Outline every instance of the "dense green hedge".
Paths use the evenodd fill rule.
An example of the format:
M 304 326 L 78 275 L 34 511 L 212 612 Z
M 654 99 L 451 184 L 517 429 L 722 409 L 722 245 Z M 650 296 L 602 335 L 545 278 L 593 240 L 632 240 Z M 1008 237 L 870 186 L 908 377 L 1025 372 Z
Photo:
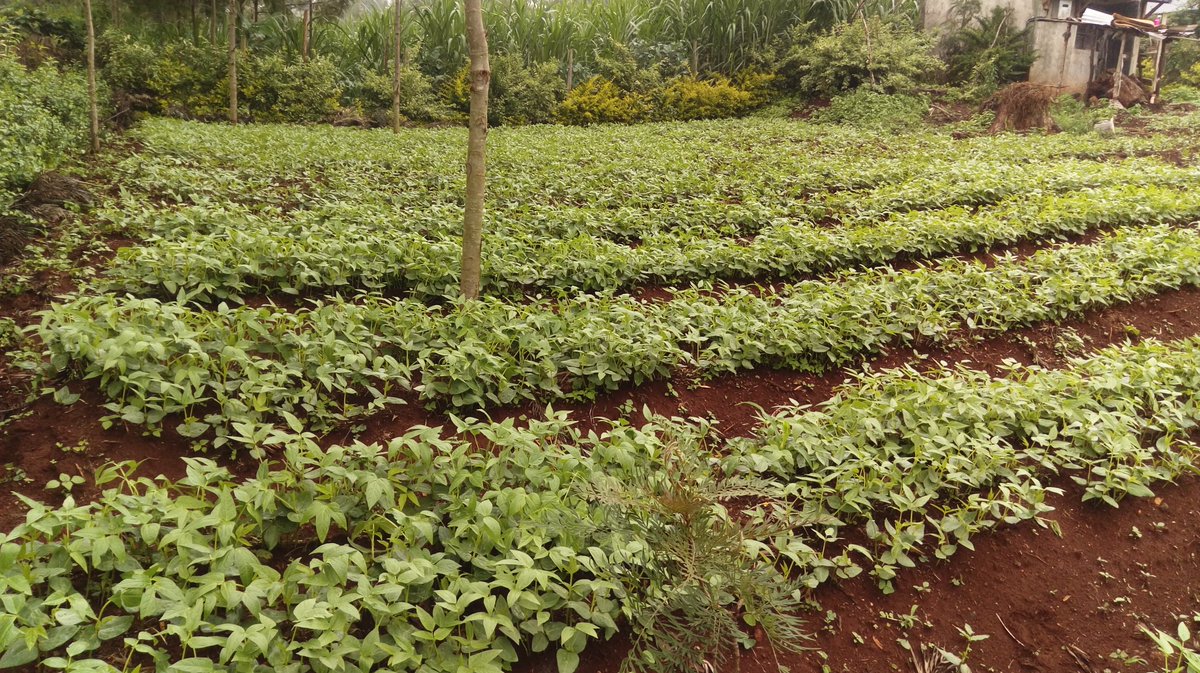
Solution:
M 88 110 L 86 84 L 82 76 L 72 73 L 64 73 L 51 66 L 28 70 L 12 58 L 0 56 L 0 210 L 11 202 L 11 195 L 33 181 L 40 172 L 56 167 L 72 150 L 84 146 L 88 125 Z

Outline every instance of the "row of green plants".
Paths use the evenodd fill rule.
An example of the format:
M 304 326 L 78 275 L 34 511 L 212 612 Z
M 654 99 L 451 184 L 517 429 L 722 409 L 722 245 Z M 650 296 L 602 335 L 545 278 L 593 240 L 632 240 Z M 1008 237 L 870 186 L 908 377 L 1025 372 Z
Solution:
M 812 630 L 799 612 L 819 584 L 869 570 L 887 590 L 901 569 L 971 548 L 979 532 L 1032 519 L 1050 527 L 1047 479 L 1063 473 L 1081 484 L 1085 497 L 1116 504 L 1126 496 L 1151 496 L 1154 484 L 1193 471 L 1198 448 L 1187 437 L 1200 420 L 1200 342 L 1193 340 L 1111 347 L 1062 371 L 1013 368 L 1004 379 L 970 371 L 865 374 L 818 410 L 790 409 L 768 417 L 762 435 L 724 445 L 703 423 L 654 419 L 639 429 L 620 422 L 601 435 L 579 432 L 559 413 L 520 429 L 510 423 L 459 422 L 447 429 L 416 428 L 384 444 L 319 447 L 299 434 L 278 437 L 282 460 L 241 481 L 208 459 L 188 459 L 187 476 L 175 482 L 132 477 L 130 464 L 105 467 L 94 478 L 105 491 L 91 503 L 49 506 L 29 500 L 26 520 L 0 540 L 0 664 L 82 672 L 130 670 L 229 672 L 275 668 L 303 673 L 387 668 L 395 671 L 504 672 L 529 652 L 553 651 L 559 673 L 573 673 L 586 646 L 628 629 L 633 646 L 625 671 L 682 671 L 733 664 L 738 649 L 766 642 L 782 650 L 799 647 Z M 1188 642 L 1190 634 L 1181 629 L 1158 642 Z
M 776 217 L 773 224 L 760 223 L 723 235 L 706 223 L 645 235 L 636 246 L 584 233 L 559 232 L 553 214 L 522 208 L 519 216 L 536 215 L 533 228 L 494 213 L 483 256 L 485 289 L 495 296 L 516 296 L 530 293 L 620 290 L 640 285 L 683 284 L 697 281 L 786 279 L 848 267 L 883 264 L 1044 237 L 1082 233 L 1100 227 L 1192 221 L 1200 216 L 1200 202 L 1190 190 L 1163 186 L 1131 186 L 1140 182 L 1191 183 L 1193 173 L 1186 171 L 1159 176 L 1133 168 L 1123 186 L 1057 193 L 1058 183 L 1044 197 L 1026 193 L 977 210 L 956 205 L 942 210 L 898 212 L 882 217 L 871 210 L 845 213 L 837 226 Z M 165 220 L 179 233 L 146 237 L 144 245 L 122 249 L 97 287 L 105 291 L 175 298 L 180 302 L 241 301 L 244 297 L 265 294 L 317 295 L 360 290 L 403 292 L 424 299 L 456 296 L 458 283 L 454 261 L 460 253 L 453 209 L 439 209 L 388 228 L 325 208 L 282 222 L 271 217 L 190 207 Z M 895 190 L 884 190 L 880 202 L 902 204 Z M 864 195 L 860 203 L 870 204 L 876 193 Z M 802 208 L 822 209 L 824 205 L 810 202 Z M 1086 181 L 1106 179 L 1092 174 Z M 934 197 L 949 200 L 954 194 Z
M 784 491 L 799 504 L 802 518 L 823 522 L 808 539 L 789 542 L 806 554 L 817 548 L 842 551 L 813 580 L 854 565 L 861 526 L 871 547 L 872 575 L 889 591 L 899 570 L 913 567 L 921 556 L 944 559 L 963 548 L 972 549 L 972 537 L 997 525 L 1038 518 L 1047 511 L 1046 496 L 1062 491 L 1049 485 L 1064 473 L 1082 489 L 1082 499 L 1116 506 L 1126 494 L 1149 498 L 1153 483 L 1195 473 L 1200 448 L 1192 440 L 1197 423 L 1195 352 L 1185 354 L 1151 342 L 1144 346 L 1109 349 L 1060 371 L 1009 365 L 999 377 L 963 368 L 922 373 L 908 367 L 861 375 L 820 408 L 790 407 L 766 417 L 755 439 L 735 439 L 722 466 L 733 474 L 770 475 L 785 482 Z
M 526 400 L 587 399 L 625 384 L 669 377 L 686 366 L 702 376 L 766 366 L 814 371 L 843 364 L 896 343 L 944 340 L 1077 316 L 1087 310 L 1135 300 L 1168 289 L 1199 284 L 1200 235 L 1190 229 L 1152 226 L 1119 230 L 1090 245 L 1066 245 L 1024 258 L 1004 257 L 991 264 L 954 260 L 901 272 L 888 268 L 842 272 L 825 281 L 807 281 L 774 290 L 699 287 L 678 291 L 671 300 L 648 304 L 628 296 L 583 295 L 562 301 L 536 300 L 515 304 L 491 298 L 432 307 L 413 300 L 387 300 L 372 295 L 321 301 L 297 310 L 220 306 L 210 310 L 109 294 L 80 296 L 52 306 L 33 330 L 46 348 L 47 376 L 66 379 L 55 395 L 69 402 L 71 380 L 94 381 L 108 399 L 106 424 L 131 423 L 159 433 L 165 423 L 204 446 L 248 448 L 257 455 L 283 422 L 321 432 L 405 398 L 455 407 L 502 406 Z
M 1190 141 L 1163 135 L 1084 138 L 1065 134 L 1044 137 L 996 136 L 955 140 L 947 134 L 925 131 L 897 138 L 883 133 L 770 120 L 581 129 L 557 127 L 500 129 L 489 135 L 489 209 L 551 205 L 559 209 L 681 206 L 696 198 L 735 210 L 832 191 L 859 190 L 927 175 L 954 174 L 935 189 L 954 189 L 956 181 L 988 180 L 1007 163 L 1031 167 L 1046 161 L 1073 157 L 1105 159 L 1176 149 Z M 400 207 L 460 203 L 463 180 L 455 147 L 464 140 L 461 129 L 413 129 L 398 134 L 326 127 L 260 126 L 234 128 L 157 119 L 141 123 L 129 133 L 143 151 L 120 159 L 111 176 L 141 200 L 123 205 L 132 213 L 141 210 L 146 199 L 170 202 L 219 201 L 297 209 L 337 201 L 382 203 Z M 1102 172 L 1105 167 L 1080 164 L 1081 168 Z M 959 168 L 974 163 L 972 173 Z M 1009 179 L 1021 179 L 1009 168 Z

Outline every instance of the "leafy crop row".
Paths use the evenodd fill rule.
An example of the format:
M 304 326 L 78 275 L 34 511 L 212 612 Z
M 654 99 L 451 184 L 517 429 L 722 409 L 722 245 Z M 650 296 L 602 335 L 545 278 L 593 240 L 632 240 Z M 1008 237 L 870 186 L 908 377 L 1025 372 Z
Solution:
M 49 507 L 31 502 L 25 522 L 0 539 L 0 666 L 42 665 L 70 671 L 116 671 L 97 654 L 163 671 L 258 671 L 266 667 L 298 673 L 379 669 L 486 673 L 507 670 L 525 650 L 554 650 L 561 673 L 573 671 L 584 646 L 628 626 L 634 634 L 636 670 L 670 670 L 673 633 L 711 649 L 725 644 L 732 613 L 773 633 L 800 637 L 802 625 L 782 613 L 831 576 L 850 577 L 867 568 L 888 588 L 899 568 L 951 554 L 990 527 L 1044 517 L 1056 472 L 1080 482 L 1086 496 L 1115 504 L 1125 495 L 1148 496 L 1151 484 L 1193 470 L 1198 448 L 1186 438 L 1200 419 L 1200 340 L 1110 348 L 1063 371 L 1015 369 L 1004 380 L 965 370 L 924 376 L 908 371 L 866 375 L 818 410 L 790 409 L 769 418 L 761 437 L 711 447 L 707 427 L 658 419 L 640 430 L 618 424 L 602 436 L 580 434 L 560 415 L 519 430 L 510 424 L 458 423 L 456 440 L 420 427 L 382 446 L 357 444 L 325 450 L 291 436 L 283 462 L 242 483 L 208 460 L 190 459 L 187 477 L 175 483 L 130 478 L 122 466 L 103 469 L 96 480 L 110 488 L 93 503 Z M 735 504 L 740 483 L 759 495 Z M 862 529 L 866 542 L 848 544 L 849 531 Z
M 713 236 L 710 230 L 670 232 L 647 237 L 636 248 L 585 234 L 557 239 L 518 223 L 494 222 L 484 252 L 485 285 L 491 294 L 520 295 L 529 291 L 603 291 L 643 284 L 673 284 L 703 280 L 788 278 L 852 266 L 888 263 L 899 257 L 918 258 L 1050 235 L 1079 233 L 1101 226 L 1191 221 L 1200 216 L 1200 201 L 1191 191 L 1153 186 L 1137 188 L 1126 185 L 1058 195 L 1016 197 L 973 213 L 966 208 L 898 213 L 882 221 L 832 228 L 808 223 L 771 225 L 750 241 Z M 101 289 L 147 296 L 174 296 L 180 301 L 238 300 L 251 293 L 323 293 L 356 289 L 408 291 L 420 299 L 457 295 L 456 261 L 460 253 L 460 234 L 446 224 L 453 221 L 445 211 L 388 228 L 322 213 L 281 228 L 255 216 L 219 211 L 207 216 L 203 210 L 167 222 L 175 232 L 201 219 L 203 233 L 174 234 L 121 250 Z
M 271 433 L 267 422 L 281 418 L 298 427 L 305 418 L 315 430 L 388 404 L 405 389 L 453 406 L 508 404 L 525 399 L 585 398 L 625 383 L 665 377 L 686 364 L 709 374 L 765 366 L 812 369 L 842 364 L 894 342 L 947 338 L 961 330 L 996 331 L 1041 321 L 1051 321 L 1180 286 L 1200 284 L 1200 234 L 1192 230 L 1155 226 L 1119 230 L 1090 245 L 1067 245 L 1022 259 L 1009 256 L 992 265 L 954 260 L 901 272 L 889 268 L 844 272 L 827 281 L 808 281 L 763 293 L 737 288 L 680 291 L 670 302 L 644 303 L 627 296 L 583 296 L 558 302 L 543 300 L 518 305 L 491 299 L 432 308 L 411 300 L 390 301 L 365 295 L 356 302 L 334 299 L 292 312 L 269 307 L 202 310 L 146 299 L 84 295 L 46 311 L 37 332 L 46 346 L 52 370 L 98 380 L 116 419 L 157 427 L 170 413 L 183 415 L 182 434 L 198 437 L 215 428 L 218 446 L 232 438 L 255 447 Z

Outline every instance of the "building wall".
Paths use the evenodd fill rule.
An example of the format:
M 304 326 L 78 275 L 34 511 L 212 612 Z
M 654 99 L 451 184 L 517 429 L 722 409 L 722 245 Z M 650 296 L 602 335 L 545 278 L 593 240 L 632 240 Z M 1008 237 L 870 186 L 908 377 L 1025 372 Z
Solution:
M 1093 53 L 1087 41 L 1079 39 L 1080 26 L 1060 23 L 1034 22 L 1032 29 L 1032 37 L 1037 58 L 1030 71 L 1029 81 L 1059 88 L 1064 93 L 1085 93 L 1091 75 Z M 1023 27 L 1033 17 L 1068 18 L 1081 16 L 1084 6 L 1098 5 L 1106 11 L 1120 11 L 1128 15 L 1137 15 L 1139 1 L 1130 3 L 1125 0 L 981 0 L 981 13 L 988 14 L 996 7 L 1010 7 L 1013 13 L 1014 26 Z M 935 30 L 950 23 L 955 0 L 926 0 L 923 17 L 923 24 L 926 30 Z M 1135 59 L 1131 57 L 1127 59 L 1126 72 L 1133 72 Z M 1132 54 L 1136 54 L 1136 40 L 1131 40 Z
M 1031 17 L 1043 15 L 1042 0 L 981 0 L 981 13 L 985 15 L 991 13 L 995 7 L 1010 7 L 1013 12 L 1014 25 L 1019 28 L 1024 26 Z M 926 0 L 923 6 L 923 25 L 926 30 L 932 30 L 942 27 L 951 21 L 953 7 L 958 0 Z
M 1039 22 L 1034 25 L 1033 37 L 1037 58 L 1030 71 L 1029 82 L 1058 87 L 1064 93 L 1085 93 L 1091 72 L 1092 51 L 1075 47 L 1080 26 L 1065 24 Z

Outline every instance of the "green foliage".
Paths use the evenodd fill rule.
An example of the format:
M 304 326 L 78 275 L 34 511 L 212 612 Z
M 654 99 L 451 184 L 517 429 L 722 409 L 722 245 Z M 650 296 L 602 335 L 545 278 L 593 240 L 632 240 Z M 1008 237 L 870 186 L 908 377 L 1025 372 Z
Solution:
M 1082 101 L 1074 96 L 1067 94 L 1056 99 L 1051 106 L 1050 111 L 1051 116 L 1056 126 L 1065 133 L 1076 134 L 1086 134 L 1092 132 L 1095 124 L 1102 118 L 1104 111 L 1090 108 Z
M 556 119 L 564 124 L 585 125 L 596 123 L 631 123 L 642 120 L 649 112 L 649 105 L 641 95 L 620 89 L 613 81 L 596 76 L 571 90 L 556 110 Z
M 437 97 L 432 81 L 417 68 L 406 66 L 401 69 L 400 87 L 401 93 L 400 112 L 404 119 L 423 122 L 448 120 L 454 117 L 454 113 Z M 349 92 L 351 105 L 362 109 L 378 125 L 385 126 L 390 124 L 392 111 L 393 77 L 391 73 L 381 74 L 367 72 L 362 75 L 361 84 L 353 92 Z
M 338 111 L 341 92 L 336 70 L 328 60 L 317 58 L 304 62 L 289 63 L 279 56 L 266 56 L 244 61 L 239 73 L 239 82 L 244 96 L 238 100 L 245 105 L 249 115 L 256 122 L 317 122 L 327 120 Z
M 842 273 L 829 281 L 797 283 L 767 293 L 733 288 L 716 298 L 697 289 L 679 290 L 671 301 L 645 305 L 630 297 L 583 296 L 563 301 L 533 301 L 518 305 L 490 299 L 432 308 L 420 302 L 361 296 L 354 301 L 328 300 L 297 311 L 220 307 L 212 311 L 115 296 L 81 297 L 45 312 L 38 332 L 53 370 L 96 378 L 109 398 L 107 423 L 126 422 L 157 429 L 173 413 L 187 419 L 177 430 L 189 438 L 215 433 L 215 445 L 249 446 L 256 451 L 273 435 L 272 422 L 300 415 L 318 430 L 394 403 L 402 390 L 455 406 L 505 405 L 525 399 L 588 398 L 628 382 L 643 383 L 685 365 L 712 374 L 762 366 L 815 370 L 844 363 L 896 341 L 951 339 L 956 330 L 993 331 L 1081 314 L 1084 310 L 1128 301 L 1171 287 L 1200 284 L 1194 265 L 1200 254 L 1200 236 L 1190 231 L 1154 226 L 1117 231 L 1091 246 L 1062 246 L 1022 260 L 1007 258 L 996 264 L 950 262 L 898 273 L 889 268 Z M 353 390 L 370 391 L 366 401 L 348 397 Z
M 1200 88 L 1192 86 L 1177 84 L 1173 84 L 1163 87 L 1162 92 L 1162 99 L 1168 103 L 1177 103 L 1200 104 Z
M 1188 437 L 1200 421 L 1200 341 L 1112 347 L 1062 370 L 1011 367 L 1003 377 L 967 370 L 920 372 L 908 369 L 861 375 L 821 408 L 786 408 L 764 418 L 760 433 L 719 446 L 706 424 L 651 418 L 641 429 L 618 423 L 606 432 L 582 434 L 560 413 L 526 425 L 458 421 L 448 430 L 417 427 L 385 444 L 320 446 L 300 435 L 280 436 L 279 460 L 263 464 L 254 479 L 237 478 L 208 459 L 188 459 L 186 475 L 175 482 L 132 477 L 130 464 L 101 467 L 92 480 L 105 491 L 87 505 L 68 497 L 56 508 L 21 498 L 31 511 L 0 540 L 0 600 L 10 607 L 0 619 L 0 663 L 105 670 L 99 652 L 180 669 L 225 673 L 262 667 L 306 673 L 342 669 L 491 673 L 511 670 L 522 652 L 554 651 L 560 673 L 575 671 L 581 651 L 630 624 L 637 658 L 626 661 L 626 670 L 693 671 L 696 664 L 725 662 L 759 625 L 776 646 L 796 647 L 808 637 L 795 611 L 812 587 L 869 571 L 886 591 L 905 568 L 969 549 L 982 532 L 1031 520 L 1047 526 L 1049 480 L 1066 476 L 1079 484 L 1086 499 L 1116 505 L 1125 497 L 1152 497 L 1152 486 L 1193 470 L 1200 450 Z M 1171 648 L 1191 640 L 1185 626 L 1169 637 Z
M 545 123 L 552 120 L 557 106 L 566 94 L 564 82 L 559 74 L 557 65 L 552 63 L 526 65 L 519 55 L 500 55 L 490 57 L 491 77 L 488 106 L 488 118 L 491 125 L 512 125 Z M 464 66 L 448 84 L 447 97 L 452 105 L 464 113 L 469 110 L 470 91 L 469 66 Z
M 734 85 L 728 78 L 716 76 L 711 79 L 701 80 L 690 78 L 682 78 L 674 80 L 667 85 L 661 95 L 661 104 L 657 112 L 665 119 L 685 121 L 723 118 L 737 116 L 749 110 L 755 99 L 753 94 Z
M 1200 622 L 1200 615 L 1193 615 L 1191 619 L 1179 622 L 1174 633 L 1170 633 L 1142 626 L 1141 631 L 1155 644 L 1163 658 L 1163 667 L 1159 670 L 1163 673 L 1200 673 L 1200 651 L 1195 649 L 1195 639 L 1192 631 Z
M 110 31 L 102 35 L 98 42 L 99 56 L 102 60 L 102 76 L 113 88 L 132 94 L 151 94 L 150 83 L 159 58 L 154 49 L 148 45 L 134 40 L 130 36 Z
M 770 481 L 740 476 L 714 477 L 705 452 L 690 444 L 667 444 L 653 471 L 639 465 L 621 475 L 596 475 L 584 491 L 587 500 L 598 505 L 604 538 L 645 540 L 648 552 L 642 564 L 621 575 L 635 617 L 631 625 L 633 646 L 621 670 L 638 672 L 724 670 L 739 656 L 738 649 L 756 644 L 749 627 L 760 628 L 767 641 L 781 651 L 799 651 L 810 637 L 799 614 L 806 607 L 801 586 L 774 566 L 763 564 L 757 550 L 745 543 L 785 535 L 795 523 L 785 513 L 791 509 L 781 490 Z M 738 498 L 753 498 L 767 514 L 761 521 L 747 522 L 729 514 Z
M 967 88 L 969 99 L 984 100 L 1005 84 L 1025 79 L 1034 60 L 1030 28 L 1014 25 L 1011 8 L 996 7 L 989 15 L 981 15 L 978 8 L 979 2 L 967 3 L 972 9 L 964 14 L 964 23 L 943 38 L 940 47 L 948 62 L 947 73 L 949 81 Z
M 188 41 L 175 41 L 167 44 L 158 52 L 158 56 L 145 82 L 145 92 L 153 96 L 153 111 L 173 116 L 200 119 L 222 119 L 228 112 L 227 54 L 222 47 L 205 44 L 194 44 Z M 136 64 L 142 63 L 132 44 L 120 47 L 118 51 L 132 52 L 125 62 Z
M 832 98 L 828 107 L 819 111 L 813 118 L 817 121 L 842 124 L 881 131 L 910 129 L 918 127 L 923 121 L 929 110 L 929 99 L 923 96 L 896 94 L 885 94 L 863 87 L 851 93 L 837 95 Z
M 864 87 L 884 93 L 911 93 L 923 82 L 929 81 L 942 71 L 944 64 L 931 54 L 932 44 L 930 38 L 917 32 L 908 23 L 872 18 L 837 25 L 828 33 L 816 38 L 808 45 L 794 47 L 797 52 L 784 56 L 790 68 L 779 72 L 799 92 L 809 96 L 830 98 L 835 95 Z
M 38 174 L 59 165 L 69 154 L 82 149 L 86 143 L 88 124 L 88 108 L 86 84 L 78 73 L 60 71 L 51 64 L 29 71 L 12 58 L 0 55 L 0 211 L 8 205 L 13 191 L 21 189 L 34 180 Z

